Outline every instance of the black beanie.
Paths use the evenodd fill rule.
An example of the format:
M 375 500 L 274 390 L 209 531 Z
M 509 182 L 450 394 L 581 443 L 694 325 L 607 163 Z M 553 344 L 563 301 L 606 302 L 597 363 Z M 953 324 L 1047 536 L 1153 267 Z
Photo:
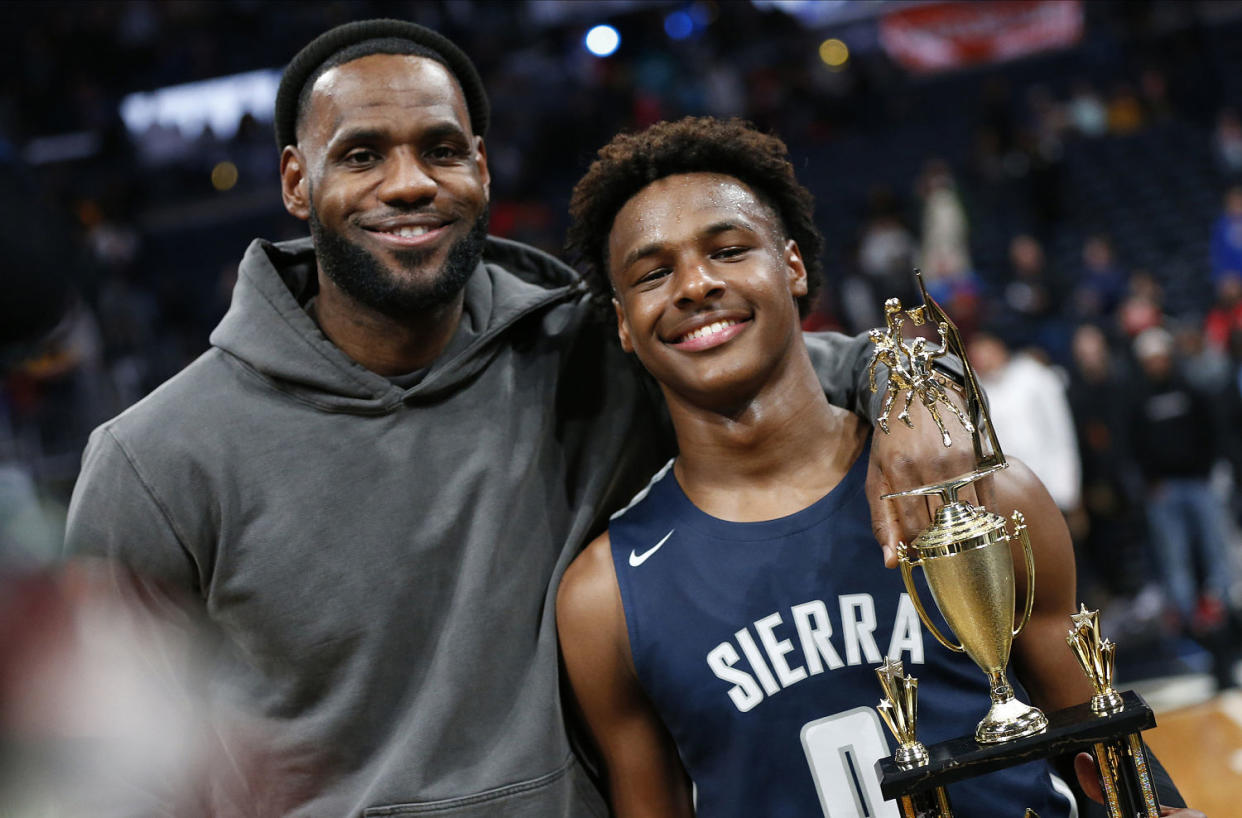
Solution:
M 335 54 L 351 46 L 371 40 L 389 38 L 406 40 L 433 51 L 440 56 L 461 87 L 467 106 L 473 132 L 481 137 L 485 135 L 489 119 L 489 105 L 482 81 L 473 63 L 463 51 L 443 35 L 416 23 L 391 19 L 375 19 L 345 23 L 318 36 L 297 53 L 284 70 L 275 103 L 275 131 L 278 149 L 296 143 L 296 125 L 298 101 L 304 85 L 316 69 Z

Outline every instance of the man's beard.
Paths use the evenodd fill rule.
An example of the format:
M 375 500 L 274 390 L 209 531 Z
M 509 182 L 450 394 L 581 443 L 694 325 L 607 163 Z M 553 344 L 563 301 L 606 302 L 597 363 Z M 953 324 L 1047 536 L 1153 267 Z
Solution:
M 485 206 L 468 233 L 451 246 L 442 267 L 427 280 L 410 281 L 392 274 L 374 255 L 339 234 L 326 229 L 312 206 L 309 220 L 310 228 L 320 269 L 340 290 L 357 302 L 389 317 L 404 321 L 414 318 L 451 303 L 460 293 L 482 256 L 489 220 L 489 212 Z M 417 272 L 434 255 L 434 250 L 411 249 L 393 252 L 398 264 L 406 270 Z

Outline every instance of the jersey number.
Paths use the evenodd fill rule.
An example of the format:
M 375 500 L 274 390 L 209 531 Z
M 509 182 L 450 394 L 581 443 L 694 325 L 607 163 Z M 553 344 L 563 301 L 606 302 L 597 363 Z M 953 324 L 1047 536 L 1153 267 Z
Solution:
M 874 764 L 891 753 L 878 716 L 872 708 L 860 707 L 807 723 L 801 730 L 801 739 L 824 813 L 827 818 L 899 818 L 899 810 L 895 801 L 884 801 Z

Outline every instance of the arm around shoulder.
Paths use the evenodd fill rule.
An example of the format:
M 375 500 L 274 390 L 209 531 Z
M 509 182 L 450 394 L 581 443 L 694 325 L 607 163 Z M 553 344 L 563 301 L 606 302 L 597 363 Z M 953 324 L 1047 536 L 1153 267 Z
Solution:
M 678 756 L 675 744 L 641 687 L 633 668 L 623 607 L 612 559 L 608 534 L 599 537 L 571 564 L 558 590 L 557 616 L 560 644 L 574 703 L 584 718 L 603 760 L 612 808 L 616 818 L 689 818 L 694 815 L 690 784 Z

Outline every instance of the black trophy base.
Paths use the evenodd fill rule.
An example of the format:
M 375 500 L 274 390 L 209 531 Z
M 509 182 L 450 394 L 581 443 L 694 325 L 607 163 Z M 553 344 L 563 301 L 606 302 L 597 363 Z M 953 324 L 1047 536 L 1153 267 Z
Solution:
M 927 746 L 929 760 L 927 764 L 908 770 L 900 770 L 890 756 L 876 762 L 883 796 L 890 800 L 923 792 L 959 781 L 1036 760 L 1092 749 L 1095 745 L 1140 732 L 1155 726 L 1154 713 L 1137 693 L 1128 691 L 1122 694 L 1123 706 L 1117 713 L 1098 715 L 1085 703 L 1048 714 L 1049 726 L 1045 732 L 999 744 L 979 745 L 972 735 Z

